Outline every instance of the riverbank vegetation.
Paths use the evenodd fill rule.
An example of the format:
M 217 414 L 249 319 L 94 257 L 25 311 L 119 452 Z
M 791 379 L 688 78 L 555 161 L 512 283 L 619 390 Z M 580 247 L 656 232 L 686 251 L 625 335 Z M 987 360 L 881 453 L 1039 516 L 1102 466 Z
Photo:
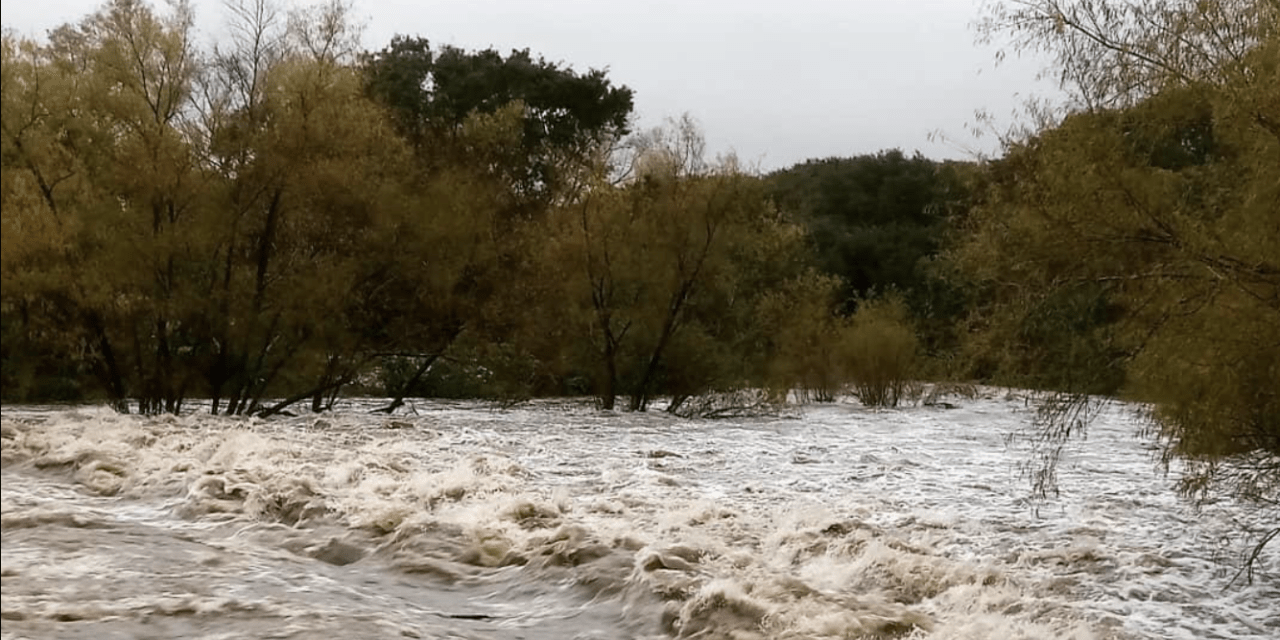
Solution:
M 939 252 L 948 215 L 964 195 L 950 166 L 893 152 L 833 163 L 837 183 L 819 188 L 824 204 L 796 200 L 825 174 L 802 167 L 763 177 L 729 158 L 709 158 L 698 125 L 687 116 L 650 131 L 632 131 L 632 92 L 598 70 L 578 71 L 523 51 L 465 51 L 402 35 L 378 51 L 361 51 L 347 6 L 336 2 L 287 12 L 264 0 L 231 4 L 229 36 L 209 48 L 198 47 L 190 4 L 157 9 L 139 0 L 112 0 L 92 15 L 35 40 L 6 33 L 3 48 L 3 390 L 6 401 L 104 399 L 122 411 L 178 412 L 188 398 L 209 398 L 215 413 L 267 415 L 304 405 L 322 411 L 344 392 L 387 395 L 389 411 L 415 395 L 490 397 L 593 394 L 605 409 L 646 410 L 659 395 L 671 411 L 702 395 L 757 388 L 778 399 L 797 389 L 828 400 L 854 375 L 851 359 L 876 347 L 856 308 L 892 290 L 913 309 L 929 308 L 921 264 Z M 910 348 L 894 347 L 895 376 L 917 375 L 911 312 L 880 316 Z M 892 392 L 867 401 L 894 404 L 901 394 Z

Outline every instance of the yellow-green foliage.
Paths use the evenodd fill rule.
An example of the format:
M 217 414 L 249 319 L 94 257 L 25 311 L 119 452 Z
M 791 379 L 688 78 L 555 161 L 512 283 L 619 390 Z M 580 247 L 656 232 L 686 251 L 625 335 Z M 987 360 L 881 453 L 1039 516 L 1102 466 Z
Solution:
M 919 348 L 917 336 L 911 326 L 907 306 L 899 296 L 889 295 L 876 299 L 864 301 L 841 332 L 839 350 L 845 360 L 854 395 L 867 406 L 894 407 L 907 397 L 911 388 Z
M 254 411 L 264 394 L 285 395 L 310 387 L 325 390 L 352 378 L 373 351 L 434 350 L 459 330 L 458 295 L 483 280 L 491 257 L 493 196 L 483 168 L 449 165 L 426 180 L 379 107 L 364 96 L 359 71 L 353 64 L 353 27 L 339 3 L 291 16 L 287 24 L 237 10 L 236 36 L 212 58 L 196 51 L 190 6 L 181 3 L 165 16 L 136 0 L 113 0 L 78 24 L 59 28 L 44 43 L 3 35 L 3 258 L 0 262 L 7 327 L 37 342 L 80 345 L 74 357 L 89 363 L 118 407 L 135 398 L 141 411 L 177 411 L 186 395 L 206 395 L 228 402 L 230 412 Z M 520 113 L 501 111 L 468 122 L 460 134 L 479 153 L 518 138 Z
M 703 137 L 689 118 L 640 136 L 631 179 L 615 186 L 599 174 L 576 198 L 550 212 L 549 233 L 539 254 L 543 322 L 552 323 L 542 333 L 572 332 L 561 345 L 572 352 L 579 371 L 591 377 L 603 408 L 613 408 L 617 395 L 630 395 L 629 408 L 642 411 L 659 388 L 678 396 L 745 384 L 756 368 L 747 355 L 760 324 L 752 317 L 756 298 L 780 286 L 794 268 L 786 250 L 795 249 L 799 231 L 779 219 L 763 194 L 759 179 L 742 171 L 732 160 L 709 163 L 702 157 Z
M 1153 403 L 1153 431 L 1161 438 L 1165 460 L 1189 459 L 1184 488 L 1202 494 L 1218 480 L 1220 489 L 1273 504 L 1280 477 L 1274 459 L 1280 452 L 1280 160 L 1280 5 L 1263 0 L 1172 2 L 1077 3 L 1038 0 L 1000 4 L 983 28 L 1050 53 L 1078 99 L 1077 110 L 1058 124 L 1010 145 L 1003 159 L 989 164 L 980 204 L 971 212 L 969 237 L 956 253 L 960 265 L 985 287 L 994 303 L 984 311 L 1009 316 L 981 319 L 984 326 L 1024 328 L 1035 324 L 1034 313 L 1048 309 L 1052 326 L 1077 331 L 1076 337 L 1046 351 L 1046 339 L 1002 345 L 988 339 L 989 348 L 1042 349 L 1086 382 L 1104 360 L 1122 365 L 1126 390 L 1132 397 Z M 1073 305 L 1060 302 L 1096 298 L 1105 310 L 1096 322 L 1071 327 Z M 1224 457 L 1257 455 L 1247 472 L 1223 472 Z M 1072 433 L 1071 425 L 1050 420 L 1043 440 L 1051 444 Z
M 766 383 L 775 397 L 785 398 L 788 393 L 795 389 L 801 401 L 832 402 L 845 383 L 846 360 L 839 349 L 842 330 L 846 322 L 835 313 L 835 298 L 841 283 L 833 277 L 810 273 L 792 282 L 788 286 L 765 294 L 758 304 L 758 318 L 768 335 L 769 357 Z

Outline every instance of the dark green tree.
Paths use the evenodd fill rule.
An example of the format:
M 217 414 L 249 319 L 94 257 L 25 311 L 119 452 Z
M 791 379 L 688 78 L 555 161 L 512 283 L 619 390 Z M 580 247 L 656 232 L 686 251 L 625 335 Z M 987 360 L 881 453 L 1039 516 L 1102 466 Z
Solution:
M 532 55 L 529 50 L 513 50 L 507 57 L 492 49 L 474 52 L 448 46 L 433 51 L 425 39 L 400 35 L 381 51 L 364 56 L 363 65 L 367 94 L 389 108 L 400 131 L 420 150 L 430 149 L 440 159 L 440 148 L 451 148 L 455 154 L 474 156 L 476 150 L 458 137 L 464 123 L 474 114 L 492 114 L 512 104 L 521 104 L 523 120 L 520 140 L 499 157 L 485 161 L 506 179 L 515 212 L 528 214 L 549 205 L 574 183 L 601 150 L 627 134 L 633 105 L 633 92 L 625 86 L 614 86 L 604 70 L 593 69 L 583 73 Z
M 972 167 L 964 163 L 930 161 L 918 154 L 909 158 L 897 149 L 871 155 L 813 160 L 771 174 L 765 179 L 771 199 L 806 228 L 820 270 L 844 280 L 839 311 L 852 314 L 857 300 L 892 289 L 902 292 L 922 328 L 928 350 L 949 349 L 954 341 L 952 331 L 966 304 L 960 290 L 937 273 L 931 261 L 946 243 L 950 219 L 963 213 L 968 201 L 966 174 Z

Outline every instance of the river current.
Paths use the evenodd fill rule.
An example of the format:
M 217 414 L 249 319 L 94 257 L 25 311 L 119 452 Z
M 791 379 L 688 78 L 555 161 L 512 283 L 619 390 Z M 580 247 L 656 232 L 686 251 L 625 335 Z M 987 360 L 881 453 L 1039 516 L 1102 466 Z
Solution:
M 1254 511 L 1224 500 L 1198 510 L 1183 502 L 1156 468 L 1132 407 L 1111 405 L 1065 453 L 1058 497 L 1043 504 L 1028 500 L 1028 484 L 1018 471 L 1028 454 L 1008 438 L 1032 417 L 1023 398 L 988 389 L 982 396 L 943 405 L 874 412 L 853 401 L 793 408 L 788 416 L 693 421 L 659 413 L 598 412 L 588 403 L 543 401 L 502 410 L 475 403 L 417 402 L 391 417 L 354 403 L 335 413 L 266 420 L 190 415 L 149 418 L 116 414 L 104 408 L 3 407 L 3 640 L 58 638 L 354 638 L 620 639 L 625 638 L 1199 639 L 1280 637 L 1280 552 L 1265 549 L 1252 584 L 1230 583 L 1243 528 L 1265 526 Z

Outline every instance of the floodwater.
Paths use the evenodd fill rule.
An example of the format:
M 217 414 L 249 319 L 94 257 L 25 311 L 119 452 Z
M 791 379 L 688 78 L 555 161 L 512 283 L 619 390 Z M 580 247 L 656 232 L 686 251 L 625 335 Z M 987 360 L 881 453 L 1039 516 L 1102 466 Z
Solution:
M 956 406 L 870 411 L 854 401 L 798 407 L 788 416 L 699 422 L 665 415 L 598 412 L 585 403 L 541 402 L 504 410 L 471 403 L 416 403 L 398 416 L 375 415 L 359 404 L 333 414 L 266 420 L 191 415 L 143 418 L 96 408 L 3 408 L 3 638 L 323 638 L 434 638 L 557 639 L 669 638 L 1188 639 L 1280 637 L 1280 552 L 1266 549 L 1253 584 L 1229 584 L 1241 526 L 1261 527 L 1258 512 L 1223 501 L 1197 511 L 1180 500 L 1154 465 L 1131 408 L 1111 406 L 1067 453 L 1061 472 L 1062 497 L 1037 506 L 1017 468 L 1027 454 L 1006 439 L 1031 418 L 1023 400 L 989 389 L 983 398 L 954 400 Z

